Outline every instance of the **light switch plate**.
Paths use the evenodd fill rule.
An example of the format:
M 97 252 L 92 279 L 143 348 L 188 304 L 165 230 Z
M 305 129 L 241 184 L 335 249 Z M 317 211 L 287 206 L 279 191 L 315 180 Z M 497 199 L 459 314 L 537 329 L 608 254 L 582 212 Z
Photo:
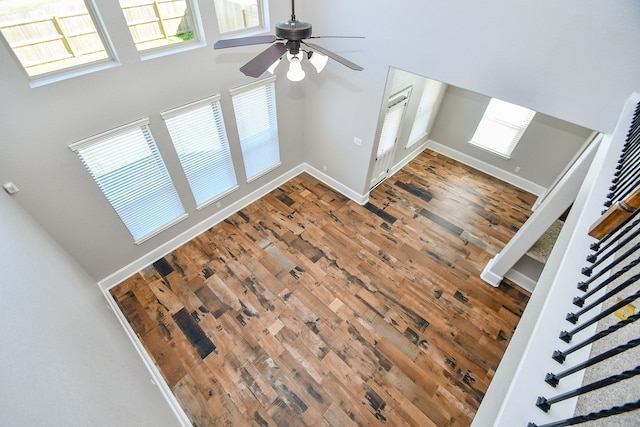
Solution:
M 11 195 L 12 195 L 18 192 L 19 190 L 17 186 L 12 182 L 8 182 L 8 183 L 3 184 L 3 187 L 6 192 Z

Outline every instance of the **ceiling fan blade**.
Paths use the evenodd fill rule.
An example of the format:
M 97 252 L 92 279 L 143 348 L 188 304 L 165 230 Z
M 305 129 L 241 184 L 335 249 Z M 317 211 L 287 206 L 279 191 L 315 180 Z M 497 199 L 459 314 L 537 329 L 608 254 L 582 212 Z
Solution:
M 265 36 L 258 36 L 229 39 L 218 40 L 214 45 L 214 49 L 218 49 L 235 47 L 242 46 L 261 44 L 272 43 L 277 40 L 276 36 L 270 35 Z
M 321 38 L 352 38 L 363 39 L 366 37 L 362 36 L 339 36 L 331 35 L 333 36 L 328 36 L 324 35 L 326 36 L 313 36 L 309 37 L 310 39 Z
M 364 68 L 328 50 L 314 44 L 303 41 L 300 42 L 316 51 L 329 57 L 354 70 L 360 71 Z
M 240 69 L 245 75 L 256 78 L 263 74 L 271 65 L 285 53 L 286 53 L 288 49 L 286 45 L 282 43 L 276 43 L 268 48 L 241 67 Z

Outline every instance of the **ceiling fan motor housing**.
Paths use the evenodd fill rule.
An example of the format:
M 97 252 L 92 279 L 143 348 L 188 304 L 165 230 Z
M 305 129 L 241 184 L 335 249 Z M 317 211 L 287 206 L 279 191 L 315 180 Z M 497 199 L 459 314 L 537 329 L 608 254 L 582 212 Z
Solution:
M 312 31 L 312 25 L 308 23 L 300 21 L 294 20 L 290 20 L 288 21 L 276 23 L 275 29 L 276 37 L 289 40 L 298 41 L 311 37 Z

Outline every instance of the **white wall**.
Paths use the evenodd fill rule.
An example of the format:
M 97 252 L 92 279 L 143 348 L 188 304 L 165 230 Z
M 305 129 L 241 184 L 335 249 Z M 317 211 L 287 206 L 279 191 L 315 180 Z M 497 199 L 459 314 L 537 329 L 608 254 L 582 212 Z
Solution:
M 598 131 L 611 131 L 626 99 L 635 90 L 640 89 L 640 58 L 637 41 L 640 37 L 640 3 L 630 0 L 615 0 L 610 2 L 571 0 L 564 1 L 500 0 L 483 1 L 463 0 L 452 2 L 429 0 L 400 0 L 392 2 L 377 0 L 326 0 L 321 2 L 304 2 L 298 17 L 312 16 L 315 34 L 358 34 L 367 38 L 351 40 L 327 39 L 317 41 L 364 67 L 364 71 L 358 73 L 329 62 L 322 81 L 307 86 L 306 122 L 307 130 L 306 161 L 317 167 L 325 163 L 329 172 L 346 184 L 363 191 L 367 184 L 363 174 L 369 160 L 388 68 L 392 66 L 492 97 L 496 97 Z M 352 143 L 354 135 L 364 139 L 360 148 Z
M 305 161 L 334 180 L 358 193 L 366 194 L 368 171 L 389 65 L 505 100 L 600 131 L 611 129 L 627 95 L 640 87 L 640 56 L 638 52 L 640 5 L 632 0 L 595 1 L 518 1 L 508 0 L 439 2 L 434 0 L 364 1 L 327 0 L 322 2 L 297 2 L 297 18 L 312 22 L 315 35 L 365 35 L 366 39 L 318 39 L 314 41 L 366 67 L 357 73 L 331 60 L 320 76 L 310 69 L 303 83 L 292 84 L 281 75 L 277 84 L 283 167 L 239 190 L 221 202 L 224 208 Z M 159 112 L 219 92 L 236 165 L 241 172 L 241 162 L 228 89 L 252 81 L 237 69 L 265 47 L 259 46 L 216 51 L 211 48 L 218 35 L 212 1 L 199 1 L 207 45 L 197 49 L 141 62 L 116 1 L 96 0 L 121 63 L 118 67 L 32 89 L 4 45 L 0 43 L 0 182 L 14 181 L 22 190 L 15 198 L 95 280 L 103 279 L 217 213 L 215 206 L 197 212 Z M 152 129 L 190 218 L 137 247 L 67 144 L 134 120 L 149 116 Z M 273 21 L 288 19 L 290 2 L 272 0 L 269 11 Z M 363 139 L 361 147 L 353 143 L 354 136 Z
M 12 197 L 1 191 L 0 196 L 0 258 L 0 317 L 2 324 L 0 331 L 0 358 L 2 365 L 0 372 L 0 424 L 8 426 L 108 426 L 155 427 L 180 425 L 158 389 L 151 384 L 149 374 L 112 313 L 108 310 L 103 295 L 91 279 L 22 209 Z
M 486 164 L 503 171 L 506 182 L 511 174 L 544 188 L 549 187 L 586 142 L 592 131 L 588 129 L 549 116 L 541 113 L 537 113 L 515 148 L 509 159 L 492 154 L 469 143 L 477 127 L 491 98 L 483 95 L 449 85 L 430 136 L 431 139 L 464 156 L 473 158 L 482 164 Z
M 200 1 L 207 44 L 199 48 L 158 58 L 143 61 L 135 49 L 117 1 L 97 0 L 97 6 L 106 24 L 121 65 L 105 70 L 31 89 L 26 77 L 14 61 L 5 45 L 0 43 L 0 182 L 14 181 L 22 191 L 14 197 L 97 282 L 219 211 L 214 205 L 198 211 L 160 113 L 165 110 L 219 93 L 240 189 L 221 200 L 222 209 L 303 162 L 303 144 L 302 107 L 304 99 L 304 86 L 291 84 L 285 77 L 277 80 L 277 107 L 279 111 L 282 167 L 249 184 L 245 182 L 229 89 L 256 80 L 246 77 L 237 69 L 267 46 L 263 45 L 214 52 L 212 46 L 218 37 L 213 1 Z M 136 120 L 149 116 L 151 130 L 190 218 L 138 246 L 132 238 L 76 156 L 68 147 L 70 143 Z M 276 1 L 271 14 L 288 14 L 288 6 Z

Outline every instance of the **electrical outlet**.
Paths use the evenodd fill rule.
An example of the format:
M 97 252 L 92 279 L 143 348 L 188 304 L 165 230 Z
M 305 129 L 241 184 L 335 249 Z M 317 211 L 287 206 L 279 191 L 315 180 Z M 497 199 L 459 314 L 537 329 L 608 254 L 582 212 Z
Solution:
M 519 166 L 515 168 L 515 172 L 517 173 L 520 172 L 521 168 Z
M 362 145 L 362 139 L 358 138 L 359 137 L 354 137 L 354 140 L 353 141 L 355 145 L 360 146 Z
M 217 202 L 216 203 L 216 208 L 220 208 L 221 206 L 221 202 L 219 201 Z
M 327 170 L 327 166 L 325 165 L 323 165 L 322 168 L 325 173 Z

